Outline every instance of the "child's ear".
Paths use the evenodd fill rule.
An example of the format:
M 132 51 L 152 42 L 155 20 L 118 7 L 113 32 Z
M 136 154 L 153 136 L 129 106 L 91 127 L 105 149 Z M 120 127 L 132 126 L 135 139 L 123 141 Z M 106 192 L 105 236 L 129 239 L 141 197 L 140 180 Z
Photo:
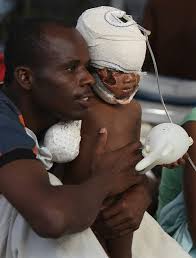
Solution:
M 20 86 L 26 90 L 31 90 L 32 86 L 32 72 L 30 68 L 26 67 L 16 67 L 15 72 L 14 70 L 14 75 L 16 80 L 19 84 Z

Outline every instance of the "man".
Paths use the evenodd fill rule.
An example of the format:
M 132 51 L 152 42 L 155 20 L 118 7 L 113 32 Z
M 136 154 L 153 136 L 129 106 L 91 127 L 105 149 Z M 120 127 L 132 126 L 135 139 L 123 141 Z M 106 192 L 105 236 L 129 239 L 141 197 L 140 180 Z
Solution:
M 4 215 L 0 221 L 0 225 L 2 234 L 0 243 L 2 256 L 13 257 L 20 251 L 25 258 L 30 257 L 29 253 L 24 254 L 17 246 L 12 233 L 12 226 L 17 230 L 17 215 L 13 217 L 12 205 L 22 216 L 39 236 L 54 239 L 69 234 L 82 231 L 92 225 L 100 209 L 105 198 L 123 192 L 138 181 L 138 176 L 134 179 L 131 175 L 129 169 L 134 166 L 140 159 L 137 149 L 141 146 L 137 143 L 128 145 L 115 151 L 105 152 L 105 146 L 107 142 L 107 130 L 103 127 L 97 135 L 97 142 L 93 151 L 94 155 L 91 165 L 91 177 L 83 183 L 76 185 L 61 185 L 55 186 L 50 184 L 48 175 L 43 165 L 36 157 L 38 150 L 34 139 L 27 135 L 26 131 L 36 135 L 37 139 L 53 124 L 59 121 L 66 121 L 80 119 L 84 116 L 91 104 L 93 96 L 91 90 L 94 80 L 87 70 L 89 59 L 87 45 L 79 33 L 75 29 L 67 28 L 59 22 L 32 20 L 27 20 L 18 24 L 10 31 L 5 50 L 5 64 L 6 68 L 5 83 L 0 93 L 0 135 L 1 139 L 0 148 L 0 192 L 2 193 L 0 201 L 0 213 Z M 10 240 L 12 244 L 8 251 L 8 244 Z M 26 235 L 21 241 L 29 239 Z M 118 164 L 113 165 L 118 158 Z M 28 246 L 20 243 L 24 248 Z M 46 254 L 41 253 L 41 257 Z

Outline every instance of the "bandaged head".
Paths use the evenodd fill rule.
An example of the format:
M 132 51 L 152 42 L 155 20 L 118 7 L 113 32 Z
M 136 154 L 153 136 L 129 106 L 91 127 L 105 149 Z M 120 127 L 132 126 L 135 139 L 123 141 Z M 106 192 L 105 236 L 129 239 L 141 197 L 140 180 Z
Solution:
M 129 16 L 125 12 L 115 8 L 106 6 L 102 6 L 96 8 L 88 9 L 80 16 L 76 27 L 82 35 L 88 44 L 92 66 L 101 69 L 107 67 L 107 68 L 127 73 L 136 72 L 136 73 L 140 72 L 144 61 L 146 50 L 146 37 L 141 32 L 136 22 Z M 111 93 L 106 90 L 105 86 L 99 82 L 93 88 L 102 99 L 105 94 L 105 98 L 104 100 L 111 104 L 119 103 Z M 130 96 L 130 102 L 135 93 Z M 121 99 L 119 104 L 125 104 Z

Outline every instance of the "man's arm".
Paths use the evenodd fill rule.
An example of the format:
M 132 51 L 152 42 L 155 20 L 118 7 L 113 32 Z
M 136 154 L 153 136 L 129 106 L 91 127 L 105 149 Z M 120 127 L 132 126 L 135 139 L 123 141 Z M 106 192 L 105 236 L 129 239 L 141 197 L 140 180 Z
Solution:
M 12 205 L 16 208 L 32 227 L 40 236 L 53 238 L 61 236 L 64 233 L 71 233 L 81 231 L 92 225 L 101 207 L 103 201 L 107 196 L 116 194 L 118 192 L 122 192 L 133 184 L 128 169 L 133 163 L 137 163 L 140 158 L 137 154 L 131 159 L 139 146 L 138 144 L 132 145 L 128 145 L 114 152 L 106 153 L 104 149 L 107 139 L 107 133 L 104 132 L 99 135 L 97 145 L 95 149 L 93 161 L 91 167 L 92 176 L 85 183 L 78 185 L 53 186 L 50 184 L 47 172 L 40 161 L 27 159 L 13 161 L 4 165 L 0 169 L 0 190 Z M 118 164 L 114 167 L 114 161 L 118 158 Z M 122 183 L 119 188 L 119 181 Z
M 53 186 L 50 184 L 47 172 L 39 161 L 33 160 L 18 160 L 4 166 L 0 170 L 0 188 L 2 193 L 9 201 L 22 215 L 39 235 L 46 237 L 57 237 L 64 233 L 68 233 L 81 231 L 91 225 L 96 214 L 108 190 L 103 183 L 102 180 L 90 180 L 84 184 L 79 186 Z M 89 191 L 92 192 L 93 203 L 89 196 Z M 102 191 L 101 192 L 98 188 L 99 186 Z
M 111 232 L 111 237 L 117 237 L 125 235 L 133 232 L 138 229 L 143 217 L 144 213 L 149 206 L 151 202 L 152 190 L 148 180 L 143 174 L 140 181 L 140 182 L 132 187 L 122 194 L 118 201 L 102 210 L 102 215 L 104 222 L 106 226 Z
M 107 243 L 107 245 L 109 252 L 111 258 L 132 258 L 132 248 L 133 233 L 130 233 L 112 240 L 108 240 Z

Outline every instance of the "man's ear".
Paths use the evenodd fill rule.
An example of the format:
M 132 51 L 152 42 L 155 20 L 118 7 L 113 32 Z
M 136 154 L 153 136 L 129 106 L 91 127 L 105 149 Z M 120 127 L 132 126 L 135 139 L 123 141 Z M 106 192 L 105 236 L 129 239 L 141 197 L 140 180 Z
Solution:
M 19 84 L 20 86 L 26 90 L 31 90 L 32 86 L 32 72 L 30 68 L 26 67 L 25 67 L 19 66 L 21 67 L 16 67 L 15 70 L 14 75 L 16 80 Z

